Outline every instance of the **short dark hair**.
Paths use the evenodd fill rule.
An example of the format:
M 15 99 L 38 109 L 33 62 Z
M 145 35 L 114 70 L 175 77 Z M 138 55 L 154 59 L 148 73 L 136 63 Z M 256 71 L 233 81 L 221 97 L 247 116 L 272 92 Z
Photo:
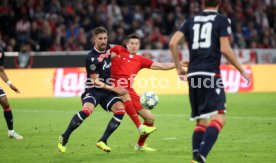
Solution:
M 218 5 L 220 5 L 218 4 L 222 1 L 220 0 L 204 0 L 205 4 L 205 7 L 216 7 Z
M 101 26 L 100 27 L 96 27 L 93 32 L 94 37 L 95 36 L 101 33 L 108 33 L 106 28 Z
M 129 35 L 128 35 L 126 40 L 127 42 L 131 39 L 139 39 L 137 40 L 141 41 L 141 39 L 139 35 L 134 33 Z

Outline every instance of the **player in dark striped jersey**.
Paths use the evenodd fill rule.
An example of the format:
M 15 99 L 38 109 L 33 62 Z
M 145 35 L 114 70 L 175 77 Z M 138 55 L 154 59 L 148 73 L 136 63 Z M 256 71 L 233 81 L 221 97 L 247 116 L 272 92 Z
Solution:
M 226 103 L 225 95 L 222 80 L 220 74 L 220 66 L 221 54 L 223 54 L 230 63 L 239 70 L 242 76 L 249 82 L 250 80 L 248 75 L 237 60 L 230 46 L 229 38 L 231 34 L 231 23 L 229 19 L 219 14 L 218 10 L 222 0 L 201 0 L 205 6 L 205 9 L 202 13 L 191 18 L 185 21 L 177 32 L 172 37 L 170 41 L 170 47 L 179 75 L 186 75 L 186 71 L 181 66 L 178 55 L 177 45 L 180 39 L 184 36 L 188 44 L 190 55 L 190 61 L 188 67 L 188 75 L 187 73 L 189 88 L 189 94 L 192 111 L 191 118 L 196 120 L 196 126 L 194 131 L 192 140 L 193 146 L 193 158 L 192 162 L 197 163 L 204 163 L 208 154 L 216 141 L 219 133 L 225 123 Z M 211 117 L 211 121 L 209 121 L 208 117 Z
M 3 89 L 0 86 L 0 103 L 2 107 L 4 112 L 4 116 L 8 127 L 8 135 L 10 138 L 14 138 L 17 140 L 22 140 L 23 138 L 24 137 L 15 132 L 13 125 L 13 116 L 12 111 L 10 106 L 6 95 Z M 20 93 L 18 89 L 14 86 L 8 78 L 4 70 L 4 63 L 5 57 L 4 50 L 3 52 L 0 48 L 0 76 L 3 81 L 7 83 L 12 90 L 17 93 Z
M 90 51 L 86 58 L 86 64 L 87 78 L 85 91 L 82 95 L 82 110 L 75 114 L 72 119 L 64 133 L 60 137 L 58 148 L 63 154 L 66 150 L 65 144 L 66 145 L 72 132 L 81 125 L 81 124 L 93 111 L 95 107 L 99 104 L 107 111 L 113 112 L 114 114 L 113 118 L 109 121 L 108 127 L 105 133 L 104 138 L 97 143 L 97 146 L 107 152 L 110 152 L 111 149 L 107 146 L 107 140 L 110 135 L 117 129 L 125 113 L 125 109 L 123 104 L 120 99 L 117 95 L 123 95 L 128 92 L 124 89 L 112 87 L 105 82 L 110 76 L 111 59 L 107 48 L 107 31 L 104 27 L 99 27 L 94 30 L 95 44 L 94 48 Z

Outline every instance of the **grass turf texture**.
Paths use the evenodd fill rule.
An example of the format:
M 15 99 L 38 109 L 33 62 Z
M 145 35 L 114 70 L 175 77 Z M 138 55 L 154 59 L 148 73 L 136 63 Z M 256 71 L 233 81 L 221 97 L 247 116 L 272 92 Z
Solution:
M 81 107 L 79 98 L 54 98 L 32 99 L 11 99 L 9 100 L 14 112 L 15 129 L 24 136 L 24 141 L 19 141 L 13 140 L 8 138 L 6 124 L 3 116 L 0 116 L 0 162 L 5 163 L 14 162 L 18 163 L 23 162 L 45 162 L 49 163 L 54 162 L 67 162 L 124 163 L 138 163 L 143 162 L 162 163 L 173 162 L 171 163 L 189 162 L 191 159 L 191 139 L 194 123 L 189 121 L 190 107 L 187 95 L 177 95 L 175 96 L 159 96 L 159 105 L 152 111 L 156 116 L 156 125 L 158 130 L 150 136 L 147 142 L 149 146 L 158 149 L 158 152 L 148 153 L 143 153 L 134 151 L 134 146 L 137 140 L 138 132 L 128 116 L 126 116 L 120 127 L 110 138 L 108 144 L 112 149 L 111 153 L 107 154 L 96 148 L 95 144 L 102 134 L 108 122 L 113 115 L 110 113 L 105 113 L 100 107 L 96 108 L 92 114 L 72 135 L 67 147 L 67 152 L 64 154 L 59 153 L 57 149 L 58 136 L 65 130 L 72 117 Z M 276 156 L 276 93 L 251 93 L 249 94 L 231 94 L 227 95 L 228 110 L 228 120 L 221 134 L 217 143 L 211 152 L 208 157 L 208 162 L 224 163 L 243 162 L 241 163 L 264 162 L 276 162 Z

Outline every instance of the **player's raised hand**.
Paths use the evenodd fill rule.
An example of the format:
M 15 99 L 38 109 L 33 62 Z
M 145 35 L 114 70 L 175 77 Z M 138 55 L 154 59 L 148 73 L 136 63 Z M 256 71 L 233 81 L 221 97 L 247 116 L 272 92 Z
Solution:
M 20 92 L 13 84 L 10 84 L 10 88 L 17 93 L 21 93 Z
M 246 71 L 242 71 L 241 74 L 245 79 L 247 81 L 247 85 L 249 85 L 251 82 L 250 76 Z
M 121 87 L 115 87 L 114 90 L 114 92 L 121 96 L 122 96 L 128 93 L 129 92 L 125 89 Z

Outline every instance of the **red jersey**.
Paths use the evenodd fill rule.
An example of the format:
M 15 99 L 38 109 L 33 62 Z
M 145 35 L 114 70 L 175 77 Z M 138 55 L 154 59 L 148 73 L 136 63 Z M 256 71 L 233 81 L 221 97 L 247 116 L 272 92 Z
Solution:
M 142 56 L 137 55 L 133 55 L 128 52 L 124 47 L 117 45 L 110 49 L 110 52 L 114 52 L 118 55 L 116 57 L 112 59 L 111 73 L 111 77 L 115 79 L 125 78 L 126 79 L 131 79 L 129 78 L 133 75 L 136 75 L 141 69 L 146 68 L 150 68 L 153 62 L 153 61 Z

